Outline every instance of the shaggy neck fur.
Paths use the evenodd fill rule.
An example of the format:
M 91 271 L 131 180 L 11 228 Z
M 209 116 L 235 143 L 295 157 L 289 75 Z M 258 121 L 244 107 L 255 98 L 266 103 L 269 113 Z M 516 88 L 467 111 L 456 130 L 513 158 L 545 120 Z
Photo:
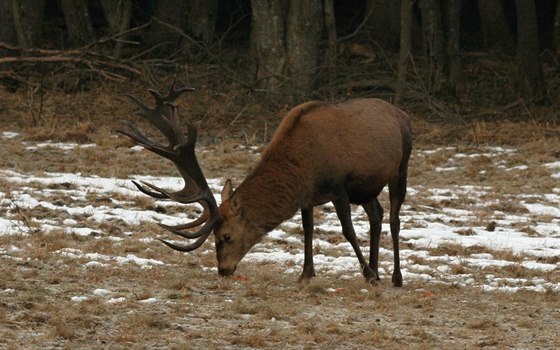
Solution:
M 238 188 L 234 194 L 241 208 L 241 213 L 248 225 L 264 234 L 270 231 L 286 220 L 292 217 L 301 206 L 302 198 L 307 190 L 304 185 L 302 170 L 298 160 L 294 159 L 278 162 L 274 156 L 263 160 Z
M 297 107 L 289 113 L 279 127 L 272 141 L 263 153 L 261 161 L 239 187 L 234 194 L 238 199 L 245 220 L 247 224 L 263 234 L 273 229 L 286 220 L 290 218 L 308 201 L 313 189 L 310 185 L 310 165 L 306 155 L 309 145 L 305 141 L 299 140 L 297 135 L 301 130 L 301 121 L 305 115 L 327 104 L 319 102 L 310 102 Z

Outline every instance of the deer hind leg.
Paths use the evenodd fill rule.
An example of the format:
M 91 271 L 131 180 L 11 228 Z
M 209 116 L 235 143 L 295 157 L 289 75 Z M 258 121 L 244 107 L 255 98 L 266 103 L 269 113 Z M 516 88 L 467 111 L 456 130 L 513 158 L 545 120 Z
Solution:
M 401 172 L 396 180 L 389 183 L 390 211 L 390 227 L 393 247 L 394 255 L 394 268 L 392 278 L 393 287 L 402 287 L 402 275 L 400 269 L 399 243 L 400 223 L 399 215 L 401 206 L 404 201 L 406 193 L 407 182 L 406 167 L 405 170 Z
M 353 225 L 351 219 L 350 201 L 347 194 L 345 193 L 333 201 L 339 220 L 341 223 L 343 234 L 353 248 L 361 266 L 362 272 L 366 280 L 374 285 L 377 278 L 377 275 L 366 262 L 358 243 Z
M 382 225 L 383 209 L 380 204 L 377 198 L 376 198 L 371 201 L 362 205 L 365 211 L 368 216 L 370 227 L 370 247 L 369 266 L 375 273 L 377 277 L 377 280 L 379 280 L 378 266 L 379 252 L 379 248 Z
M 314 227 L 313 218 L 313 208 L 301 208 L 302 224 L 304 232 L 304 262 L 302 274 L 300 276 L 298 281 L 301 283 L 308 283 L 311 278 L 315 276 L 314 266 L 313 259 L 313 231 Z

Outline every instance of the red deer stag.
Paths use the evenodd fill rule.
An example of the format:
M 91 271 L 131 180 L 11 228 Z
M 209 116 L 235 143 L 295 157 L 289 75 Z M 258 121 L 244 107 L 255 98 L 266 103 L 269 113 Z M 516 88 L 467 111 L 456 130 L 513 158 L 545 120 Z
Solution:
M 412 145 L 409 117 L 403 111 L 380 99 L 355 99 L 340 103 L 307 102 L 293 108 L 282 121 L 270 143 L 263 152 L 261 160 L 235 191 L 228 179 L 222 191 L 222 203 L 218 207 L 195 156 L 197 128 L 188 122 L 186 136 L 180 125 L 178 109 L 172 102 L 191 87 L 176 90 L 172 87 L 167 97 L 153 90 L 149 90 L 155 99 L 156 106 L 152 110 L 134 96 L 127 95 L 141 107 L 135 114 L 144 117 L 166 137 L 168 145 L 158 144 L 144 136 L 132 122 L 125 122 L 128 127 L 119 131 L 147 149 L 173 162 L 184 179 L 184 188 L 176 192 L 170 192 L 145 182 L 135 184 L 142 192 L 156 198 L 168 198 L 181 203 L 200 203 L 205 210 L 200 218 L 183 225 L 162 227 L 182 237 L 196 240 L 188 245 L 179 245 L 163 240 L 166 245 L 178 251 L 187 252 L 199 248 L 214 231 L 219 275 L 225 276 L 233 274 L 238 263 L 264 235 L 301 210 L 304 238 L 304 266 L 299 282 L 307 282 L 314 274 L 312 241 L 313 231 L 313 207 L 331 201 L 340 220 L 343 234 L 353 247 L 366 280 L 374 284 L 378 278 L 378 258 L 383 210 L 377 198 L 384 186 L 388 184 L 390 201 L 390 225 L 394 254 L 394 268 L 392 280 L 394 286 L 402 286 L 399 254 L 400 208 L 405 198 L 407 178 L 407 167 Z M 362 205 L 369 218 L 370 228 L 370 255 L 368 264 L 363 256 L 352 224 L 350 203 Z M 201 225 L 200 229 L 194 233 L 187 230 Z

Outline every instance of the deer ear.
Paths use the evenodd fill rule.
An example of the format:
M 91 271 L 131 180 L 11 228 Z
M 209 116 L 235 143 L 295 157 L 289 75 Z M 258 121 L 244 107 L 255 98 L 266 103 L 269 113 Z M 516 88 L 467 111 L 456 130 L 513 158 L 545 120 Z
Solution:
M 231 180 L 232 179 L 227 179 L 225 184 L 223 188 L 221 193 L 221 197 L 222 203 L 229 199 L 230 199 L 233 194 L 233 186 Z

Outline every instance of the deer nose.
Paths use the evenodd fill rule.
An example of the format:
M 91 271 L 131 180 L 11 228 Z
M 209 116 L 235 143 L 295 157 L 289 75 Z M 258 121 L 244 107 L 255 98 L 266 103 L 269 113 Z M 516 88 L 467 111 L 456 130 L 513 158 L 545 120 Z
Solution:
M 218 267 L 218 273 L 222 276 L 229 276 L 233 274 L 236 268 L 237 267 L 229 268 Z

